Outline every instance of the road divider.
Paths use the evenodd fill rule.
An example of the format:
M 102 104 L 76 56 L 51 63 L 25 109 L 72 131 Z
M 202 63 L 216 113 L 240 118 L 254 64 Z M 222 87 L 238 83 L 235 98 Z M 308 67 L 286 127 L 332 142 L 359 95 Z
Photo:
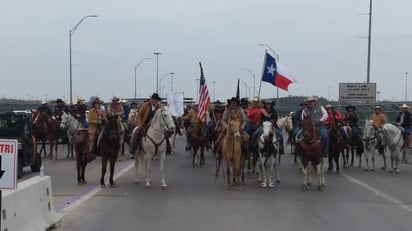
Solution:
M 53 203 L 53 194 L 50 176 L 37 176 L 17 184 L 17 189 L 12 191 L 4 191 L 2 197 L 1 226 L 1 230 L 11 230 L 28 231 L 45 230 L 56 227 L 60 224 L 61 218 L 62 216 L 56 212 Z

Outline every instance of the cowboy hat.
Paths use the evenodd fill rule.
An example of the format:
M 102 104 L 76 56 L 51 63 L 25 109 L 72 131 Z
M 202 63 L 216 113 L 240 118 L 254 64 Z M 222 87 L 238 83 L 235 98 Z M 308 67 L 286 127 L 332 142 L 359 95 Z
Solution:
M 237 97 L 233 97 L 229 100 L 228 101 L 229 105 L 231 102 L 234 102 L 238 105 L 240 105 L 239 99 L 235 98 Z
M 351 105 L 347 105 L 349 106 L 346 106 L 345 110 L 346 109 L 347 112 L 351 107 L 353 110 L 356 110 L 355 106 Z
M 384 109 L 381 107 L 383 106 L 377 105 L 373 108 L 376 109 L 382 109 L 380 110 Z
M 120 103 L 127 103 L 127 100 L 123 99 L 122 100 L 121 98 Z
M 314 98 L 316 97 L 310 96 L 306 98 L 305 101 L 306 102 L 312 101 L 316 101 L 318 99 Z
M 263 102 L 261 103 L 266 104 L 273 104 L 274 102 L 270 99 L 266 99 L 261 101 Z
M 326 109 L 331 108 L 333 109 L 334 107 L 330 104 L 329 104 L 325 106 Z
M 91 99 L 91 102 L 92 106 L 97 103 L 101 104 L 104 102 L 100 100 L 99 97 L 95 97 Z
M 81 97 L 80 96 L 76 98 L 76 101 L 86 101 Z
M 246 105 L 244 106 L 248 105 L 248 100 L 246 98 L 242 98 L 240 101 L 240 105 L 243 105 L 241 106 Z
M 46 100 L 42 100 L 41 104 L 43 105 L 48 103 L 48 101 Z
M 55 102 L 58 103 L 64 103 L 62 99 L 60 98 L 58 98 L 58 100 L 57 98 Z
M 121 99 L 115 96 L 110 100 L 115 101 L 119 101 Z
M 404 108 L 408 109 L 410 107 L 406 104 L 402 104 L 401 109 L 405 109 Z
M 260 101 L 258 97 L 254 97 L 256 98 L 253 98 L 252 102 L 259 102 Z
M 157 93 L 153 93 L 151 97 L 151 99 L 154 99 L 160 101 L 162 100 Z

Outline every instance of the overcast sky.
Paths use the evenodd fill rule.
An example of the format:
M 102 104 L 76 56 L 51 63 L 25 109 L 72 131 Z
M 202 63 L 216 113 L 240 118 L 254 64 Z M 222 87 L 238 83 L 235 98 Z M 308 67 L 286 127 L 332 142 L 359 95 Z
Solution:
M 152 52 L 160 52 L 158 64 L 158 80 L 170 72 L 175 72 L 173 79 L 173 90 L 184 92 L 186 97 L 196 97 L 196 80 L 200 74 L 198 62 L 201 60 L 211 98 L 223 100 L 235 95 L 237 78 L 241 79 L 241 97 L 253 95 L 253 77 L 245 68 L 249 68 L 255 75 L 256 95 L 259 89 L 265 47 L 257 45 L 261 43 L 269 45 L 280 57 L 280 62 L 299 82 L 289 85 L 289 91 L 279 90 L 279 96 L 296 95 L 315 95 L 337 100 L 339 83 L 346 82 L 366 82 L 368 21 L 369 0 L 202 0 L 32 0 L 0 0 L 0 77 L 2 81 L 0 92 L 2 97 L 28 99 L 50 99 L 60 98 L 69 99 L 69 31 L 85 16 L 95 14 L 99 17 L 84 20 L 72 37 L 73 98 L 81 96 L 87 99 L 96 94 L 107 102 L 111 97 L 130 98 L 134 96 L 135 65 L 148 56 L 137 69 L 137 97 L 147 97 L 156 91 L 156 57 Z M 406 71 L 412 72 L 412 24 L 412 0 L 374 0 L 373 5 L 371 63 L 370 83 L 377 83 L 378 99 L 405 100 Z M 276 97 L 276 88 L 266 83 L 262 83 L 261 98 Z M 170 74 L 158 86 L 165 93 L 171 92 Z M 408 100 L 412 100 L 412 87 L 407 96 Z M 412 78 L 407 85 L 412 86 Z

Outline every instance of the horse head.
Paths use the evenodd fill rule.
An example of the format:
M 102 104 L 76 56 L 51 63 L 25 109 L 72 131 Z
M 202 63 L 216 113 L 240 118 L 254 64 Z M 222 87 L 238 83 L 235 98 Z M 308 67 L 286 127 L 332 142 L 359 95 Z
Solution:
M 230 119 L 228 125 L 227 134 L 231 135 L 233 136 L 235 140 L 240 140 L 241 136 L 240 131 L 240 121 L 235 119 Z
M 278 125 L 279 129 L 281 129 L 285 128 L 287 132 L 288 131 L 293 131 L 293 125 L 292 116 L 285 116 L 285 117 L 278 119 L 277 123 L 277 127 Z
M 302 125 L 303 141 L 308 142 L 306 143 L 311 143 L 317 140 L 317 134 L 314 123 L 311 116 L 309 116 L 305 115 L 302 121 Z
M 365 123 L 363 134 L 363 135 L 362 139 L 364 140 L 368 140 L 376 138 L 375 135 L 375 130 L 372 123 L 372 120 L 366 120 Z
M 264 143 L 272 143 L 275 135 L 274 129 L 272 123 L 269 121 L 264 121 L 263 124 L 262 135 Z
M 157 121 L 159 125 L 164 128 L 166 132 L 171 133 L 175 131 L 176 127 L 175 123 L 171 114 L 167 107 L 163 106 L 155 113 L 154 119 L 153 117 L 152 123 L 154 122 L 156 123 Z
M 63 112 L 61 117 L 60 128 L 62 129 L 66 129 L 68 126 L 69 118 L 69 114 L 65 112 Z
M 109 117 L 108 118 L 108 122 L 103 129 L 103 133 L 106 138 L 111 142 L 118 142 L 118 141 L 120 134 L 120 129 L 119 129 L 117 116 L 111 116 Z

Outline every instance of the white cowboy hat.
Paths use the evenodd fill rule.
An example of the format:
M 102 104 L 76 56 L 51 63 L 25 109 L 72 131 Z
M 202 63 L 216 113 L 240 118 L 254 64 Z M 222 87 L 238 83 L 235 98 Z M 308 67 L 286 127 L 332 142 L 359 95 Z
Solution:
M 329 104 L 325 106 L 325 109 L 329 108 L 333 108 L 334 107 L 330 104 Z
M 253 98 L 252 102 L 259 102 L 260 101 L 258 97 L 254 97 L 256 98 Z
M 402 108 L 407 108 L 408 110 L 409 106 L 406 104 L 402 104 L 401 108 L 404 109 Z
M 80 96 L 76 98 L 76 101 L 86 101 Z
M 120 103 L 127 103 L 127 100 L 123 99 L 122 100 L 121 98 Z
M 44 105 L 42 104 L 47 104 L 49 102 L 46 100 L 42 100 L 41 104 Z
M 374 109 L 381 109 L 383 108 L 379 105 L 376 105 Z

